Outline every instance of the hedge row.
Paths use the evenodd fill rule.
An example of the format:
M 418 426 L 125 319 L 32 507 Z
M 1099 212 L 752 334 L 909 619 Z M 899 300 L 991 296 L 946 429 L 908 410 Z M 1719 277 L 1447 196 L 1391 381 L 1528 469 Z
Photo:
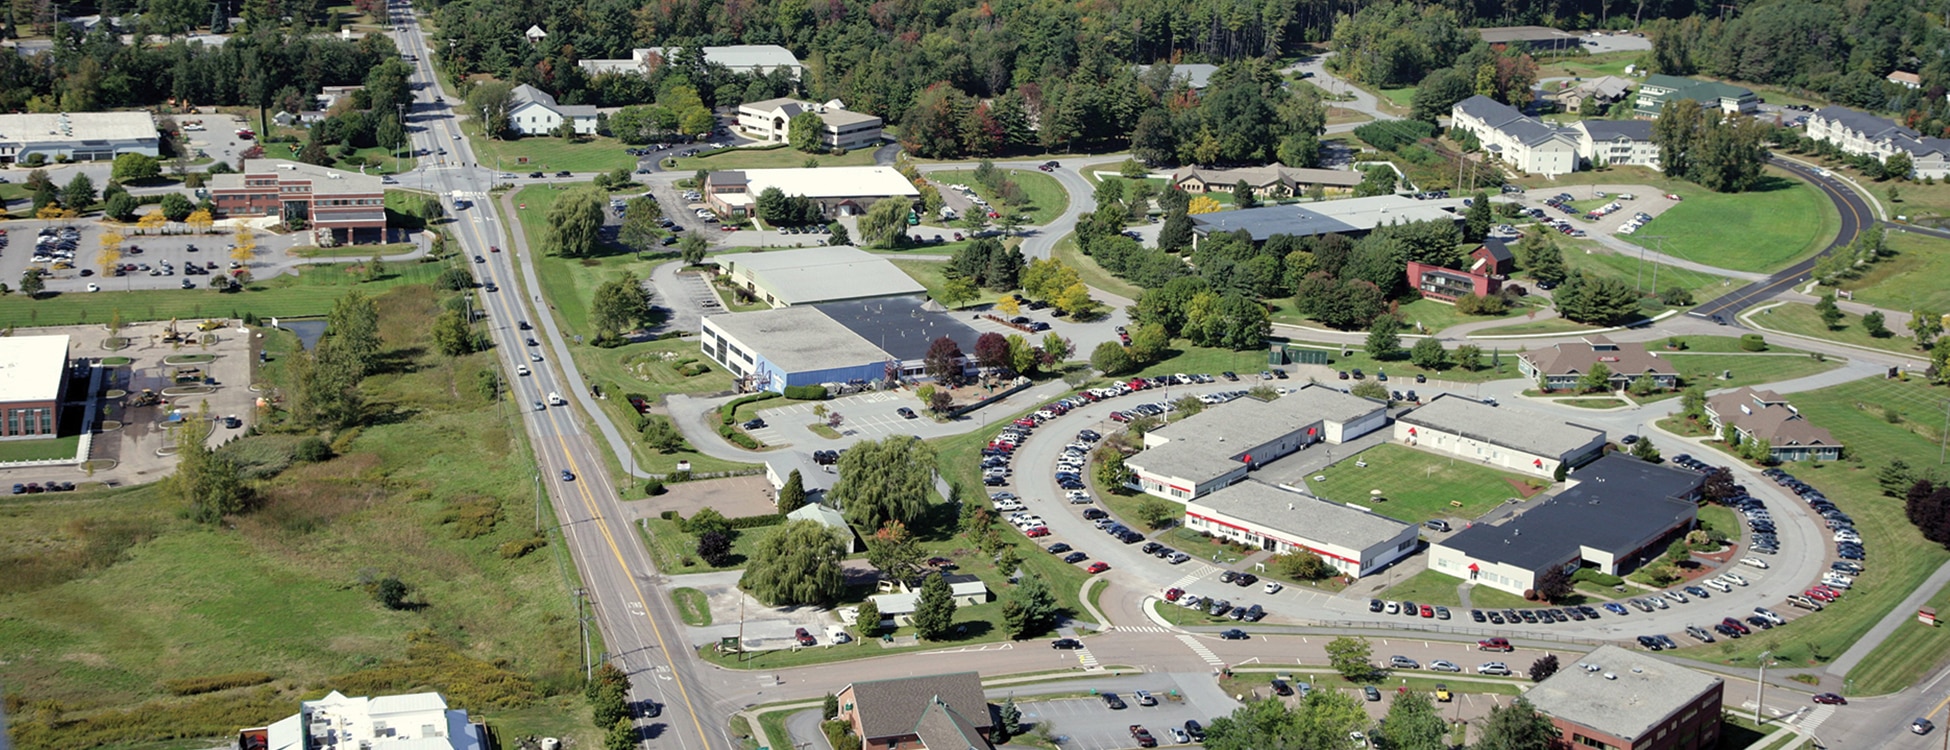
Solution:
M 780 397 L 781 393 L 770 391 L 766 391 L 734 399 L 721 407 L 722 423 L 727 426 L 734 423 L 737 409 L 743 405 Z
M 761 443 L 749 435 L 738 430 L 728 423 L 720 426 L 719 431 L 720 435 L 733 443 L 749 450 L 757 450 L 763 447 Z
M 727 518 L 732 529 L 747 529 L 772 526 L 784 523 L 786 519 L 784 514 L 773 513 L 760 515 Z
M 805 386 L 785 386 L 783 395 L 788 399 L 803 400 L 825 400 L 831 396 L 824 385 L 807 385 Z
M 788 148 L 790 144 L 781 143 L 762 146 L 716 149 L 693 155 L 692 158 L 703 159 L 727 153 L 759 151 L 770 151 Z
M 173 695 L 182 696 L 196 695 L 241 687 L 245 687 L 267 683 L 275 679 L 274 674 L 258 671 L 242 671 L 201 677 L 166 680 L 161 685 Z

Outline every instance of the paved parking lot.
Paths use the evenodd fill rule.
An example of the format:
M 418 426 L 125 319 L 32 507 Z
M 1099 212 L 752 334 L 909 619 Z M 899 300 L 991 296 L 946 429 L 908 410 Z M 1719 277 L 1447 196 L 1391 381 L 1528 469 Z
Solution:
M 1156 687 L 1146 688 L 1159 698 L 1157 706 L 1139 706 L 1132 692 L 1117 692 L 1129 707 L 1112 711 L 1099 697 L 1062 699 L 1019 703 L 1025 725 L 1048 724 L 1051 734 L 1059 738 L 1058 747 L 1067 750 L 1107 750 L 1138 747 L 1128 728 L 1133 724 L 1144 726 L 1162 746 L 1175 745 L 1169 729 L 1182 726 L 1187 719 L 1194 719 L 1208 727 L 1214 717 L 1226 715 L 1231 711 L 1223 706 L 1202 705 L 1205 701 L 1200 691 L 1182 691 L 1173 676 L 1159 674 Z M 1180 696 L 1171 696 L 1173 690 L 1179 690 Z
M 33 263 L 33 250 L 37 234 L 48 222 L 14 222 L 10 229 L 10 245 L 0 253 L 0 278 L 15 284 L 31 264 L 51 270 L 44 278 L 48 291 L 83 293 L 93 283 L 103 292 L 164 289 L 179 289 L 186 278 L 198 289 L 208 289 L 210 280 L 227 269 L 231 259 L 227 246 L 234 240 L 229 233 L 201 235 L 127 235 L 121 246 L 121 264 L 135 264 L 138 269 L 119 277 L 104 274 L 100 263 L 101 237 L 107 230 L 97 222 L 87 221 L 70 225 L 80 232 L 71 269 L 56 269 L 49 263 Z M 271 235 L 259 233 L 259 249 L 249 266 L 253 275 L 261 279 L 304 261 L 287 253 L 301 235 Z M 205 267 L 214 262 L 219 267 L 207 275 L 188 275 L 184 270 L 191 262 Z M 165 261 L 174 273 L 162 273 Z
M 925 406 L 909 391 L 878 391 L 847 396 L 823 402 L 803 402 L 777 408 L 760 410 L 757 415 L 768 424 L 764 428 L 748 431 L 756 438 L 770 445 L 807 442 L 818 437 L 806 429 L 808 425 L 825 422 L 813 412 L 821 404 L 830 412 L 842 415 L 842 423 L 838 430 L 844 436 L 850 438 L 873 439 L 892 434 L 909 434 L 920 432 L 923 425 L 935 424 L 919 419 L 906 419 L 894 411 L 903 406 L 919 412 Z

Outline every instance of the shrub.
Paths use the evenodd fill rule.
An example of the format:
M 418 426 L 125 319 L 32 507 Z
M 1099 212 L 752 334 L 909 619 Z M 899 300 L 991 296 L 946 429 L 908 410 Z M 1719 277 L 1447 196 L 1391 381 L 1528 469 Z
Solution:
M 1581 568 L 1572 575 L 1573 582 L 1588 582 L 1605 586 L 1616 586 L 1623 583 L 1623 578 L 1608 574 L 1593 568 Z
M 646 496 L 655 496 L 663 494 L 666 490 L 664 482 L 660 479 L 648 479 L 645 485 L 645 492 Z M 676 515 L 676 511 L 665 511 L 673 521 Z
M 741 397 L 725 404 L 721 409 L 722 423 L 727 426 L 732 425 L 735 421 L 735 416 L 738 408 L 746 404 L 776 398 L 783 395 L 777 392 L 768 391 Z
M 1741 350 L 1749 352 L 1759 352 L 1767 350 L 1764 338 L 1761 334 L 1753 333 L 1741 335 L 1740 346 Z
M 499 499 L 487 497 L 473 497 L 457 500 L 451 500 L 441 518 L 441 524 L 453 524 L 453 533 L 459 539 L 474 539 L 491 533 L 500 520 L 501 508 Z
M 829 398 L 830 394 L 823 385 L 807 385 L 803 386 L 787 386 L 784 390 L 784 397 L 789 399 L 802 400 L 823 400 Z
M 754 438 L 747 434 L 737 430 L 729 423 L 720 426 L 720 435 L 734 444 L 749 450 L 759 450 L 763 445 Z
M 329 445 L 316 436 L 306 438 L 297 445 L 294 453 L 296 460 L 312 463 L 328 460 L 333 457 L 333 453 Z
M 546 545 L 546 538 L 539 536 L 506 542 L 498 547 L 498 554 L 505 559 L 518 559 L 541 547 Z
M 666 521 L 679 522 L 681 517 L 678 511 L 674 510 L 664 510 L 659 514 L 659 518 Z
M 785 515 L 774 513 L 760 515 L 737 517 L 728 519 L 731 529 L 749 529 L 777 525 L 785 522 Z
M 167 680 L 162 683 L 163 687 L 173 695 L 182 696 L 194 695 L 267 683 L 276 678 L 268 672 L 254 671 L 242 671 L 201 677 Z
M 375 582 L 371 588 L 374 599 L 390 610 L 401 610 L 407 607 L 406 598 L 408 594 L 408 587 L 401 581 L 394 577 L 386 577 Z

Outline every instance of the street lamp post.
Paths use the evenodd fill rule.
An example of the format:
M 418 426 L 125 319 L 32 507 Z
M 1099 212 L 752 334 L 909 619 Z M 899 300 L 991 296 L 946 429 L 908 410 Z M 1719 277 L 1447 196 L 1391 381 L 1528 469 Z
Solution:
M 1765 670 L 1768 660 L 1771 655 L 1771 650 L 1764 650 L 1759 656 L 1759 678 L 1757 682 L 1757 694 L 1754 712 L 1754 722 L 1757 727 L 1761 725 L 1761 714 L 1765 682 Z

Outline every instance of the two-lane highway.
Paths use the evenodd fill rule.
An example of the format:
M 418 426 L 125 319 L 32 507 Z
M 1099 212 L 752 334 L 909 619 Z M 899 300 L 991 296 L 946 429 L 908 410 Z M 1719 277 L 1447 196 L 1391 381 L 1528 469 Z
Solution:
M 683 750 L 705 750 L 730 744 L 716 713 L 706 711 L 716 697 L 701 692 L 674 608 L 649 582 L 655 570 L 620 505 L 620 496 L 600 453 L 572 406 L 548 404 L 550 393 L 574 400 L 581 385 L 567 380 L 544 353 L 564 351 L 552 320 L 530 306 L 516 273 L 518 249 L 505 241 L 505 227 L 487 193 L 494 175 L 479 168 L 453 114 L 456 103 L 441 96 L 424 37 L 405 4 L 394 4 L 401 53 L 414 56 L 414 85 L 427 96 L 415 96 L 409 120 L 415 147 L 449 154 L 426 169 L 426 184 L 448 202 L 467 201 L 468 208 L 451 210 L 453 239 L 471 267 L 481 285 L 475 291 L 506 374 L 527 365 L 530 375 L 511 377 L 507 397 L 520 409 L 536 455 L 537 483 L 548 486 L 561 531 L 579 571 L 608 659 L 632 675 L 633 701 L 651 701 L 664 709 L 659 717 L 639 721 L 655 745 Z M 534 321 L 533 331 L 521 329 L 522 321 Z M 505 253 L 490 250 L 508 243 Z
M 1808 278 L 1815 265 L 1821 257 L 1852 244 L 1858 235 L 1876 223 L 1876 212 L 1853 189 L 1822 170 L 1808 167 L 1797 162 L 1775 157 L 1769 162 L 1817 188 L 1833 203 L 1839 213 L 1840 225 L 1837 237 L 1819 253 L 1789 267 L 1694 309 L 1690 315 L 1722 321 L 1729 325 L 1738 325 L 1735 316 Z

